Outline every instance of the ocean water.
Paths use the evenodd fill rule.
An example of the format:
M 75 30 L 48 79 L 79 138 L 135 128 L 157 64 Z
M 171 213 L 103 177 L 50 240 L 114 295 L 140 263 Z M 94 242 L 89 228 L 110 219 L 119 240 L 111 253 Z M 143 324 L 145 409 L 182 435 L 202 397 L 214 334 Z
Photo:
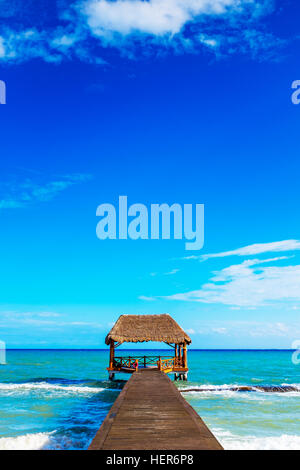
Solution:
M 9 350 L 7 354 L 7 364 L 0 366 L 0 449 L 86 449 L 129 376 L 119 375 L 123 380 L 108 381 L 107 373 L 108 351 L 50 350 Z M 183 392 L 184 396 L 200 415 L 226 449 L 300 449 L 300 365 L 293 365 L 290 351 L 197 351 L 189 350 L 188 355 L 190 372 L 188 382 L 175 382 L 178 389 L 191 391 Z M 171 354 L 167 351 L 128 351 L 122 351 L 122 355 Z M 276 387 L 292 385 L 293 390 L 281 394 Z M 249 391 L 235 391 L 236 386 L 250 386 Z M 275 387 L 273 392 L 263 391 L 264 386 Z

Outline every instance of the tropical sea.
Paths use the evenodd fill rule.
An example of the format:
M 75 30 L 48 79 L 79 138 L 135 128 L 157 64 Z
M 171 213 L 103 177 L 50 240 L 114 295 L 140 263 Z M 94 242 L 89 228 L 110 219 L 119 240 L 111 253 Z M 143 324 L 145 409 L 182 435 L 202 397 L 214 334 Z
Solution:
M 118 375 L 122 380 L 109 381 L 107 374 L 108 350 L 8 350 L 7 355 L 7 365 L 0 365 L 0 449 L 86 449 L 129 376 Z M 291 351 L 188 350 L 189 370 L 189 382 L 175 382 L 178 389 L 194 389 L 184 393 L 184 397 L 196 410 L 219 440 L 225 449 L 300 449 L 300 365 L 293 364 Z M 164 350 L 122 350 L 122 355 L 165 355 L 171 352 Z M 282 393 L 275 387 L 285 387 L 292 384 L 294 390 Z M 237 386 L 250 386 L 250 391 L 231 390 Z M 265 392 L 262 386 L 271 386 L 275 391 Z

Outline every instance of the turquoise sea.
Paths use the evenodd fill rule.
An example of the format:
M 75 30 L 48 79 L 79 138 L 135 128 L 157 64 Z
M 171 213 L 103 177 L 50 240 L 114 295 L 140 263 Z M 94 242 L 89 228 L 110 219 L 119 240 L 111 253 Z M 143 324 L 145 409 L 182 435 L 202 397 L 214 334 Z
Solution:
M 108 350 L 8 350 L 7 355 L 7 365 L 0 365 L 0 449 L 86 449 L 128 377 L 119 375 L 123 380 L 109 381 L 107 375 Z M 188 355 L 190 372 L 188 382 L 175 382 L 179 389 L 194 388 L 193 392 L 187 392 L 183 395 L 197 411 L 226 449 L 300 449 L 300 366 L 292 364 L 292 351 L 209 351 L 189 350 Z M 294 390 L 286 393 L 261 391 L 258 386 L 284 386 L 293 384 Z M 122 355 L 171 354 L 166 351 L 122 350 Z M 231 391 L 232 387 L 238 385 L 251 386 L 251 391 Z

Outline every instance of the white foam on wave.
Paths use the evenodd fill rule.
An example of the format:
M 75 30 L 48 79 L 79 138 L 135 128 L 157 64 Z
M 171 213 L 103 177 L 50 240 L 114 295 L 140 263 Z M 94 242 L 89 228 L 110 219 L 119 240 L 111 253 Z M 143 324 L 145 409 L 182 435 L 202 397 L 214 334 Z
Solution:
M 81 435 L 73 438 L 56 434 L 56 430 L 51 432 L 35 433 L 29 433 L 24 435 L 13 437 L 6 437 L 0 438 L 0 451 L 3 450 L 68 450 L 85 449 L 88 447 L 90 440 L 84 433 Z
M 252 397 L 252 392 L 256 392 L 262 395 L 268 395 L 293 396 L 299 396 L 300 388 L 300 384 L 292 383 L 294 384 L 285 383 L 273 387 L 292 387 L 296 389 L 293 391 L 283 391 L 281 392 L 276 390 L 272 391 L 269 391 L 259 388 L 259 386 L 251 385 L 249 390 L 236 390 L 237 387 L 242 387 L 246 385 L 238 384 L 228 384 L 214 385 L 210 384 L 194 385 L 187 385 L 178 389 L 180 392 L 184 392 L 184 396 L 190 394 L 194 395 L 201 396 L 216 394 L 222 394 L 228 396 L 236 396 L 236 394 L 243 395 L 250 395 L 250 393 Z
M 205 384 L 203 385 L 199 385 L 195 386 L 193 385 L 180 388 L 179 389 L 180 392 L 184 392 L 183 395 L 185 397 L 190 396 L 194 396 L 198 398 L 207 398 L 212 396 L 216 396 L 220 395 L 228 398 L 233 397 L 240 397 L 245 396 L 249 397 L 250 393 L 248 392 L 244 392 L 242 393 L 236 390 L 231 390 L 239 385 L 235 384 L 227 384 L 217 385 Z M 185 391 L 185 390 L 193 389 L 190 391 Z M 253 389 L 254 391 L 254 386 Z
M 219 429 L 213 429 L 212 431 L 224 448 L 226 450 L 300 450 L 300 435 L 293 435 L 283 434 L 279 436 L 255 436 L 251 435 L 245 436 L 238 436 L 226 431 Z
M 33 434 L 28 434 L 15 437 L 10 437 L 0 438 L 0 450 L 38 450 L 47 447 L 51 446 L 51 442 L 52 438 L 51 433 L 37 433 Z
M 226 385 L 221 386 L 206 386 L 192 387 L 194 391 L 185 392 L 182 394 L 187 400 L 191 400 L 195 399 L 200 400 L 207 400 L 215 398 L 226 399 L 236 399 L 240 401 L 258 401 L 262 402 L 266 399 L 265 395 L 252 393 L 252 392 L 241 392 L 234 390 L 230 390 L 230 386 Z M 179 389 L 181 392 L 185 389 Z
M 241 436 L 235 435 L 228 431 L 217 428 L 211 430 L 226 450 L 300 450 L 300 436 L 284 434 L 279 436 L 268 436 L 260 437 L 251 435 L 245 436 Z M 49 433 L 40 433 L 28 434 L 15 437 L 10 437 L 0 438 L 0 450 L 59 450 L 79 448 L 72 440 L 66 437 L 59 437 L 54 435 L 56 431 Z M 88 442 L 86 442 L 84 447 L 87 447 Z M 82 448 L 82 441 L 80 446 Z
M 208 391 L 206 390 L 212 391 L 227 390 L 231 388 L 239 386 L 240 385 L 234 384 L 224 384 L 218 385 L 206 384 L 196 385 L 190 384 L 183 387 L 179 388 L 179 391 L 183 391 L 187 389 L 191 389 L 200 390 Z
M 281 398 L 281 400 L 294 397 L 299 398 L 300 384 L 291 384 L 285 383 L 277 386 L 288 387 L 286 386 L 294 387 L 295 391 L 277 391 L 275 390 L 271 392 L 258 388 L 254 385 L 252 385 L 250 390 L 233 390 L 237 387 L 242 387 L 242 385 L 232 384 L 212 385 L 208 384 L 184 386 L 178 389 L 183 392 L 183 396 L 188 399 L 192 399 L 196 398 L 200 400 L 204 400 L 216 397 L 227 399 L 237 399 L 240 401 L 260 401 L 260 402 L 268 400 Z
M 0 393 L 5 392 L 7 394 L 22 392 L 20 393 L 35 391 L 54 391 L 63 392 L 69 394 L 90 394 L 97 393 L 101 392 L 106 389 L 99 387 L 79 386 L 71 385 L 65 386 L 57 384 L 50 384 L 46 382 L 42 382 L 34 383 L 29 382 L 27 383 L 0 383 Z
M 261 402 L 266 400 L 266 396 L 259 394 L 254 394 L 250 392 L 244 392 L 242 393 L 237 391 L 225 390 L 217 390 L 215 391 L 204 391 L 200 393 L 196 391 L 192 392 L 188 392 L 183 395 L 186 399 L 191 399 L 206 400 L 215 398 L 226 399 L 235 399 L 241 401 L 257 401 Z
M 282 383 L 284 384 L 280 384 L 284 387 L 284 386 L 288 386 L 293 387 L 299 391 L 300 391 L 300 384 L 298 383 Z

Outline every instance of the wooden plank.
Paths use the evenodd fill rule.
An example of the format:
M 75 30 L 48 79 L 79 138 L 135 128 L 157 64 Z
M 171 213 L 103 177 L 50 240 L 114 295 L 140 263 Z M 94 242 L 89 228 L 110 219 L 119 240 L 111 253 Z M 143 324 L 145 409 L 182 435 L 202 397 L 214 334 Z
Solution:
M 162 372 L 155 370 L 145 370 L 141 369 L 132 375 L 121 392 L 89 447 L 89 450 L 194 450 L 222 450 L 222 447 L 197 413 L 186 401 L 168 377 Z

